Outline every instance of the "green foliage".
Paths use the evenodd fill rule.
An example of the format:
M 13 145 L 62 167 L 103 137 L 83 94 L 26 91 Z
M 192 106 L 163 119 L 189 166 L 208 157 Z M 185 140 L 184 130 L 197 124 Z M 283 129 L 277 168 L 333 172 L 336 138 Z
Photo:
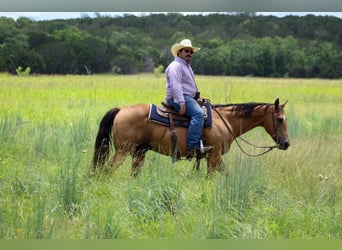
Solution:
M 82 41 L 91 36 L 90 34 L 84 31 L 79 30 L 77 27 L 73 26 L 66 26 L 65 28 L 59 29 L 53 29 L 52 32 L 51 36 L 56 40 L 59 41 L 65 41 L 69 42 L 74 41 Z
M 158 67 L 154 69 L 154 74 L 158 79 L 164 71 L 164 66 L 163 65 L 159 65 Z
M 185 38 L 190 38 L 195 46 L 201 47 L 201 51 L 193 57 L 193 68 L 196 73 L 202 75 L 226 75 L 271 77 L 342 78 L 341 28 L 342 20 L 335 17 L 327 17 L 308 15 L 303 17 L 291 16 L 280 18 L 269 16 L 257 16 L 252 13 L 221 13 L 206 15 L 184 15 L 177 13 L 153 14 L 139 17 L 128 15 L 114 17 L 97 15 L 94 19 L 87 16 L 78 19 L 43 21 L 34 21 L 27 18 L 12 19 L 0 17 L 0 70 L 15 74 L 17 65 L 30 66 L 33 73 L 46 74 L 88 74 L 113 72 L 120 74 L 152 73 L 157 65 L 167 66 L 173 58 L 169 52 L 172 44 Z
M 32 68 L 28 67 L 24 70 L 23 69 L 20 65 L 16 70 L 17 75 L 20 76 L 29 76 L 31 71 L 31 69 Z

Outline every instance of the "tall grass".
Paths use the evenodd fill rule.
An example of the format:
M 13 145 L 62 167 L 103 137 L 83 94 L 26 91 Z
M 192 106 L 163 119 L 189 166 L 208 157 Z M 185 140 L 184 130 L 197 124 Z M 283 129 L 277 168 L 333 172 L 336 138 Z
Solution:
M 340 121 L 342 97 L 341 81 L 220 77 L 198 77 L 198 83 L 203 96 L 210 98 L 213 103 L 248 102 L 252 101 L 273 102 L 278 96 L 282 101 L 289 100 L 286 108 L 291 145 L 287 151 L 276 150 L 259 158 L 248 158 L 233 144 L 230 152 L 224 156 L 226 171 L 207 179 L 205 161 L 201 162 L 201 169 L 197 171 L 192 170 L 193 162 L 183 161 L 173 164 L 170 158 L 149 151 L 141 174 L 136 178 L 130 178 L 130 158 L 115 172 L 105 171 L 89 178 L 89 171 L 95 137 L 100 119 L 109 108 L 144 102 L 159 103 L 164 97 L 164 81 L 149 75 L 127 76 L 62 76 L 16 77 L 0 75 L 0 239 L 48 238 L 57 239 L 67 238 L 88 239 L 110 238 L 137 239 L 165 238 L 174 239 L 216 239 L 220 238 L 259 239 L 291 238 L 295 239 L 342 238 L 341 183 L 342 159 L 340 154 L 342 125 Z M 270 144 L 271 140 L 264 130 L 256 129 L 247 134 L 246 138 L 258 144 Z M 243 145 L 247 151 L 254 152 L 253 148 Z

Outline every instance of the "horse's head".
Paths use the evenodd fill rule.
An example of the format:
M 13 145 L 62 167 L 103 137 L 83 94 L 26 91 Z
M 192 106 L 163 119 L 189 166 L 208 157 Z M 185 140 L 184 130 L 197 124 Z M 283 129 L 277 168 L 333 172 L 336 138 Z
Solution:
M 275 99 L 274 108 L 272 111 L 271 119 L 267 119 L 265 126 L 266 131 L 271 135 L 273 139 L 276 143 L 278 148 L 284 150 L 286 150 L 290 145 L 290 143 L 287 128 L 287 120 L 284 112 L 284 108 L 287 102 L 283 104 L 279 104 L 279 98 Z

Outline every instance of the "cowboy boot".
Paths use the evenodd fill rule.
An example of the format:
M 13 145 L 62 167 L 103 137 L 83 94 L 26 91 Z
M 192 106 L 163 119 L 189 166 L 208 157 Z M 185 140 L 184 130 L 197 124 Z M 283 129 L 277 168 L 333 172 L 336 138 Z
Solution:
M 211 151 L 213 147 L 211 146 L 205 146 L 204 147 L 203 142 L 204 141 L 200 140 L 200 147 L 196 147 L 187 151 L 186 158 L 187 159 L 191 160 L 194 156 L 195 154 L 198 155 L 207 153 Z

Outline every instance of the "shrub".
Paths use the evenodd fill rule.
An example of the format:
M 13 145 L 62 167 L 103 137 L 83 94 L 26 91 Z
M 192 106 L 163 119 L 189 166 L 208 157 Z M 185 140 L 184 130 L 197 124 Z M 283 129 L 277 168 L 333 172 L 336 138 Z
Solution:
M 154 74 L 158 79 L 164 71 L 164 66 L 160 65 L 158 67 L 154 68 Z
M 22 76 L 28 76 L 30 75 L 30 71 L 31 71 L 30 67 L 27 67 L 23 72 L 23 69 L 20 65 L 16 70 L 17 75 Z

